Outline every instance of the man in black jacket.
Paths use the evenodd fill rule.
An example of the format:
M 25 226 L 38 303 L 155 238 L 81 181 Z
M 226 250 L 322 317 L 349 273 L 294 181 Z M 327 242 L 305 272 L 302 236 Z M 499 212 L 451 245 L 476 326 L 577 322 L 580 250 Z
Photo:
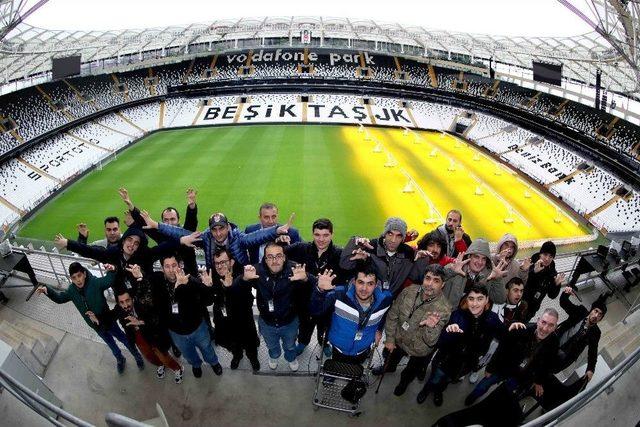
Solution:
M 551 299 L 557 298 L 565 278 L 564 273 L 558 274 L 555 267 L 556 246 L 553 242 L 547 241 L 542 246 L 539 253 L 534 254 L 531 258 L 531 264 L 523 295 L 523 300 L 526 301 L 528 307 L 527 311 L 526 322 L 535 316 L 540 307 L 546 295 Z
M 560 324 L 556 333 L 559 339 L 559 350 L 554 372 L 558 372 L 566 368 L 578 359 L 583 350 L 588 346 L 588 359 L 586 373 L 587 380 L 591 380 L 596 367 L 599 340 L 602 333 L 597 325 L 607 312 L 606 300 L 608 295 L 604 293 L 592 304 L 590 311 L 582 305 L 573 304 L 568 298 L 575 292 L 571 287 L 567 286 L 560 297 L 560 307 L 570 316 Z
M 331 270 L 337 276 L 333 283 L 340 284 L 348 283 L 347 274 L 340 269 L 340 259 L 342 248 L 334 244 L 332 240 L 333 234 L 333 225 L 330 219 L 324 218 L 315 220 L 312 226 L 313 242 L 297 242 L 285 247 L 285 253 L 288 259 L 299 264 L 305 264 L 307 272 L 317 277 L 326 270 Z M 327 327 L 328 319 L 324 316 L 310 316 L 309 311 L 309 302 L 311 298 L 311 287 L 307 287 L 309 293 L 299 292 L 300 300 L 298 306 L 300 310 L 299 315 L 300 323 L 296 349 L 298 355 L 302 353 L 310 341 L 314 328 L 317 328 L 317 343 L 322 346 Z M 323 349 L 328 358 L 331 353 L 331 348 L 328 343 Z
M 309 292 L 305 288 L 316 284 L 315 277 L 306 273 L 305 265 L 297 264 L 287 260 L 282 246 L 274 242 L 269 242 L 265 248 L 263 260 L 260 264 L 245 266 L 243 274 L 234 280 L 234 286 L 254 287 L 257 291 L 257 306 L 260 314 L 258 322 L 260 332 L 264 339 L 269 351 L 269 369 L 276 369 L 280 355 L 284 349 L 284 357 L 292 371 L 297 371 L 299 367 L 295 345 L 299 322 L 297 303 L 301 300 L 296 294 L 300 292 Z
M 212 295 L 211 288 L 199 280 L 186 275 L 180 267 L 179 260 L 176 255 L 168 255 L 161 259 L 162 272 L 153 273 L 151 277 L 151 286 L 154 293 L 153 297 L 156 307 L 168 328 L 172 341 L 180 350 L 185 358 L 192 367 L 193 374 L 197 378 L 202 377 L 202 360 L 197 350 L 202 354 L 202 358 L 210 365 L 216 375 L 222 375 L 222 368 L 215 352 L 204 316 L 203 306 L 212 305 Z M 210 284 L 211 280 L 204 280 Z

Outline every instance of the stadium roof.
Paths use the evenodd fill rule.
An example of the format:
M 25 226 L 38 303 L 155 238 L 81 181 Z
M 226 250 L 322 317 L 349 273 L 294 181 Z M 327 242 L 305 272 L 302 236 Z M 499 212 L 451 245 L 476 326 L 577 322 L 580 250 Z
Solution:
M 557 10 L 571 11 L 592 30 L 579 35 L 558 37 L 546 36 L 503 36 L 436 30 L 416 25 L 389 23 L 369 19 L 308 16 L 294 16 L 224 19 L 187 25 L 175 25 L 144 29 L 86 31 L 43 29 L 25 22 L 32 13 L 48 1 L 0 0 L 0 16 L 3 28 L 0 32 L 0 68 L 4 82 L 50 71 L 52 57 L 81 54 L 83 63 L 148 51 L 185 47 L 203 43 L 249 39 L 253 40 L 269 37 L 299 39 L 301 29 L 310 29 L 314 37 L 341 39 L 356 39 L 418 47 L 428 52 L 442 51 L 466 55 L 476 58 L 485 58 L 530 69 L 532 60 L 563 64 L 563 75 L 571 79 L 593 83 L 596 69 L 602 70 L 603 85 L 610 90 L 640 98 L 640 59 L 637 48 L 640 43 L 640 4 L 634 0 L 558 0 Z M 520 21 L 527 16 L 519 16 Z

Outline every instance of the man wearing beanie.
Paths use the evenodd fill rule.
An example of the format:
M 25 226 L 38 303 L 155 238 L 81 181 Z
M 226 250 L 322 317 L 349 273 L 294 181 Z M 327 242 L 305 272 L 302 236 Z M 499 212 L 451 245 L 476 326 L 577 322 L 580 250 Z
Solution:
M 399 293 L 413 266 L 414 254 L 414 249 L 404 243 L 407 232 L 407 223 L 399 217 L 391 217 L 385 222 L 383 234 L 376 239 L 369 239 L 361 237 L 355 237 L 351 238 L 342 252 L 340 262 L 340 267 L 352 274 L 358 262 L 370 263 L 382 285 L 383 290 L 389 290 L 395 298 Z
M 601 332 L 597 324 L 602 320 L 607 311 L 606 300 L 608 295 L 603 293 L 592 305 L 589 311 L 585 306 L 572 303 L 569 298 L 575 291 L 568 285 L 560 297 L 560 307 L 569 315 L 568 319 L 561 323 L 556 332 L 560 341 L 557 363 L 554 369 L 556 373 L 565 369 L 578 359 L 588 345 L 588 358 L 586 372 L 587 380 L 591 380 L 594 372 L 598 354 L 598 346 Z
M 553 242 L 547 241 L 542 246 L 539 252 L 535 254 L 531 257 L 531 264 L 524 292 L 523 299 L 528 304 L 527 317 L 526 321 L 529 321 L 538 311 L 545 296 L 547 296 L 551 299 L 556 298 L 560 292 L 560 288 L 564 281 L 564 273 L 560 274 L 556 271 L 554 259 L 556 255 L 556 247 Z

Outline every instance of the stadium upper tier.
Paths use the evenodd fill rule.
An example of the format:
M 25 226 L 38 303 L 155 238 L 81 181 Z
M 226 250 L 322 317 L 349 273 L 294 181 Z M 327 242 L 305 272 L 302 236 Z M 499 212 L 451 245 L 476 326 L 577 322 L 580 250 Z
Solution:
M 31 87 L 0 97 L 0 156 L 48 132 L 92 114 L 133 101 L 167 95 L 170 87 L 179 87 L 183 84 L 220 84 L 237 81 L 253 81 L 261 79 L 284 79 L 304 81 L 333 78 L 343 80 L 400 84 L 404 87 L 447 94 L 464 94 L 500 105 L 508 105 L 546 118 L 588 136 L 595 141 L 594 146 L 605 144 L 638 162 L 639 127 L 609 114 L 572 101 L 507 82 L 491 79 L 487 76 L 438 67 L 402 57 L 350 50 L 306 49 L 261 49 L 257 50 L 238 50 L 230 53 L 196 58 L 182 62 L 124 72 L 66 79 Z
M 609 39 L 595 31 L 570 37 L 513 37 L 473 34 L 426 29 L 421 27 L 354 19 L 321 17 L 268 17 L 224 20 L 180 26 L 137 30 L 99 31 L 63 31 L 38 28 L 21 21 L 7 33 L 0 45 L 0 67 L 3 71 L 2 78 L 7 82 L 50 72 L 52 57 L 81 55 L 83 64 L 88 65 L 103 62 L 104 69 L 114 68 L 130 62 L 221 52 L 239 48 L 290 47 L 302 46 L 301 36 L 305 30 L 309 32 L 309 46 L 365 49 L 377 52 L 389 52 L 425 58 L 444 59 L 468 63 L 486 64 L 491 57 L 495 63 L 507 64 L 531 70 L 532 60 L 563 64 L 563 76 L 581 82 L 594 83 L 596 68 L 602 71 L 605 85 L 609 90 L 638 97 L 638 72 L 637 55 L 633 47 L 616 49 Z M 637 24 L 635 18 L 626 21 L 627 27 L 635 28 Z

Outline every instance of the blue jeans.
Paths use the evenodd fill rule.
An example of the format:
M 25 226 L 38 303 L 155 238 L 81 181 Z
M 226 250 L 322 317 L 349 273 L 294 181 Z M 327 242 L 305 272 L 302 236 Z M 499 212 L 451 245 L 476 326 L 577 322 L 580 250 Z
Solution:
M 143 360 L 141 355 L 135 346 L 135 343 L 130 343 L 125 334 L 115 322 L 105 331 L 99 330 L 96 331 L 102 340 L 108 345 L 114 356 L 119 361 L 125 359 L 114 339 L 114 338 L 124 344 L 131 353 L 137 362 L 139 362 Z
M 469 396 L 471 396 L 474 401 L 483 395 L 489 390 L 492 385 L 497 384 L 505 379 L 503 376 L 497 374 L 493 374 L 488 377 L 484 377 L 475 387 Z
M 213 366 L 218 364 L 219 362 L 212 343 L 208 328 L 204 320 L 195 331 L 187 335 L 180 335 L 170 330 L 169 332 L 174 344 L 178 347 L 189 364 L 193 367 L 200 367 L 203 359 L 209 364 Z M 199 349 L 202 356 L 202 360 L 196 349 Z
M 295 360 L 297 355 L 296 348 L 296 340 L 298 332 L 299 321 L 297 317 L 287 325 L 277 327 L 266 324 L 263 319 L 259 316 L 258 321 L 259 330 L 264 339 L 268 349 L 269 355 L 271 359 L 279 359 L 283 348 L 284 352 L 284 357 L 286 361 L 291 362 Z M 282 340 L 282 349 L 280 345 L 280 340 Z

